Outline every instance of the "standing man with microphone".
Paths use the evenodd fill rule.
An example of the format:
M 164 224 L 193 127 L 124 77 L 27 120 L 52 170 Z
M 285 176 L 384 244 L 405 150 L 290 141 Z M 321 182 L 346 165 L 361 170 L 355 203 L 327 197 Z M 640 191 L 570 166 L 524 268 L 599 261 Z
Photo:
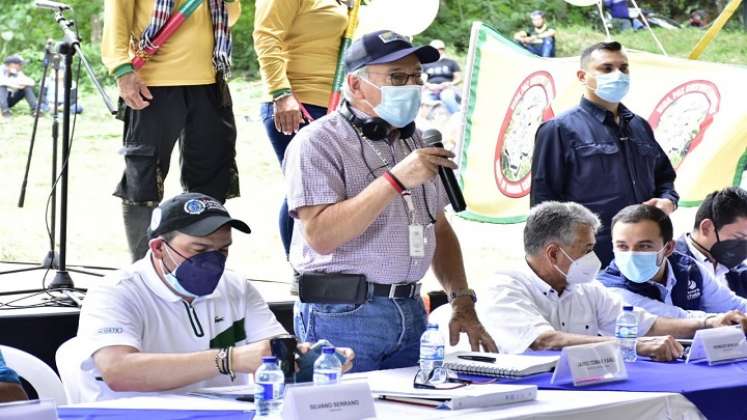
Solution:
M 453 154 L 439 147 L 428 147 L 413 122 L 420 106 L 422 64 L 436 61 L 440 55 L 431 46 L 415 47 L 402 36 L 389 30 L 365 34 L 352 44 L 344 57 L 348 73 L 343 92 L 345 100 L 337 111 L 315 121 L 298 133 L 288 148 L 283 166 L 288 186 L 287 196 L 290 215 L 297 220 L 291 245 L 290 262 L 299 273 L 299 293 L 301 301 L 295 308 L 295 331 L 303 341 L 325 337 L 338 346 L 353 347 L 357 353 L 355 370 L 366 371 L 416 365 L 419 354 L 419 340 L 426 326 L 426 315 L 420 296 L 420 281 L 430 267 L 448 294 L 453 310 L 449 333 L 452 344 L 456 344 L 460 332 L 466 332 L 473 349 L 495 350 L 495 344 L 478 320 L 474 310 L 475 292 L 468 286 L 458 240 L 443 212 L 447 202 L 442 183 L 435 176 L 440 168 L 454 169 Z
M 222 202 L 239 194 L 238 173 L 235 157 L 236 130 L 230 95 L 225 78 L 230 66 L 231 42 L 230 25 L 239 18 L 240 5 L 238 1 L 212 0 L 204 1 L 151 58 L 146 52 L 171 15 L 178 12 L 187 0 L 105 0 L 102 61 L 116 79 L 122 101 L 120 115 L 125 120 L 122 152 L 126 169 L 113 195 L 122 198 L 124 223 L 129 247 L 133 261 L 143 258 L 148 248 L 146 234 L 153 210 L 163 198 L 164 182 L 169 170 L 172 149 L 178 139 L 181 153 L 181 183 L 184 190 L 206 194 Z M 135 56 L 148 59 L 145 65 L 137 71 L 131 62 Z

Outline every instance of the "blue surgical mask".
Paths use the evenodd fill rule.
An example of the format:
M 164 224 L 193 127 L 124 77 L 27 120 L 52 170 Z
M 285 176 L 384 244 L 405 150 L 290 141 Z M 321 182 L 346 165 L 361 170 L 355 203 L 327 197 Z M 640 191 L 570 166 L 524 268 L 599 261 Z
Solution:
M 189 258 L 183 257 L 184 261 L 168 273 L 161 259 L 161 266 L 166 280 L 172 288 L 180 294 L 194 299 L 195 298 L 212 294 L 216 288 L 223 274 L 225 268 L 226 256 L 222 253 L 218 251 L 210 251 L 197 254 Z M 169 249 L 174 249 L 164 241 L 166 252 L 172 261 L 174 260 L 170 253 Z M 175 249 L 174 251 L 181 256 Z
M 395 128 L 402 128 L 414 121 L 418 114 L 421 103 L 421 97 L 422 87 L 418 85 L 392 86 L 378 86 L 365 78 L 360 78 L 381 91 L 381 100 L 380 104 L 376 106 L 372 106 L 377 115 Z
M 628 74 L 623 73 L 619 71 L 609 73 L 596 75 L 597 87 L 595 91 L 597 96 L 606 101 L 612 103 L 620 103 L 629 91 L 630 85 L 630 78 Z
M 661 265 L 658 259 L 660 253 L 664 248 L 662 250 L 655 252 L 614 251 L 615 263 L 622 274 L 629 280 L 636 283 L 644 283 L 652 279 L 658 271 Z

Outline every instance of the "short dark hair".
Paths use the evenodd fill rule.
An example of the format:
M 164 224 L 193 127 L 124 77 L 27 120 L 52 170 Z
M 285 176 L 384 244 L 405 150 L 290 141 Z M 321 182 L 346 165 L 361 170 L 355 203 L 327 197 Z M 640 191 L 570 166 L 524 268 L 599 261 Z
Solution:
M 615 41 L 609 42 L 600 42 L 592 45 L 588 47 L 583 51 L 581 55 L 580 62 L 582 68 L 586 68 L 590 59 L 591 54 L 595 51 L 600 50 L 604 50 L 608 51 L 617 52 L 622 51 L 622 46 L 619 42 Z
M 719 191 L 715 191 L 707 195 L 699 207 L 696 213 L 693 229 L 698 229 L 702 221 L 706 219 L 711 219 L 718 230 L 726 225 L 733 223 L 740 217 L 747 217 L 747 191 L 739 187 L 728 187 Z
M 654 221 L 659 227 L 661 236 L 665 244 L 673 239 L 673 225 L 671 220 L 665 212 L 654 206 L 642 204 L 637 204 L 628 206 L 619 211 L 612 219 L 611 230 L 618 223 L 638 223 L 642 221 Z

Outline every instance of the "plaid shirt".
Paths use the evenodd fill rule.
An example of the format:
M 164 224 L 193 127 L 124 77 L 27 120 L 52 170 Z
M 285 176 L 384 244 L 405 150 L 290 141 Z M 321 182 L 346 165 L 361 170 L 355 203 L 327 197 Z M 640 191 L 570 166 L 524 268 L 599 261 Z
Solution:
M 350 123 L 336 111 L 316 121 L 298 133 L 288 147 L 283 165 L 287 186 L 287 196 L 289 211 L 292 217 L 297 218 L 296 210 L 302 207 L 336 203 L 353 198 L 387 170 L 381 158 L 388 161 L 389 169 L 405 158 L 413 148 L 423 147 L 419 130 L 411 139 L 393 141 L 391 145 L 386 141 L 373 142 L 357 136 Z M 424 226 L 425 257 L 413 257 L 409 256 L 409 216 L 403 198 L 394 198 L 362 235 L 343 244 L 328 255 L 317 254 L 306 242 L 300 222 L 295 223 L 289 261 L 298 272 L 354 273 L 366 275 L 369 282 L 387 284 L 420 281 L 430 266 L 436 246 L 433 218 L 438 218 L 448 201 L 438 176 L 412 190 L 416 223 Z

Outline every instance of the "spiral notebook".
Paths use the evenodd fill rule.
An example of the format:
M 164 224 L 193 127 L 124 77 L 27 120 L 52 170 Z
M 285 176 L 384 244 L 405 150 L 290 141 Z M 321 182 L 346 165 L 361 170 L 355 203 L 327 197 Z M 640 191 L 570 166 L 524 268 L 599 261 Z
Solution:
M 462 352 L 447 354 L 443 365 L 452 370 L 463 373 L 503 378 L 522 377 L 539 373 L 548 372 L 553 370 L 560 357 L 556 356 L 539 356 L 504 354 L 476 352 Z

